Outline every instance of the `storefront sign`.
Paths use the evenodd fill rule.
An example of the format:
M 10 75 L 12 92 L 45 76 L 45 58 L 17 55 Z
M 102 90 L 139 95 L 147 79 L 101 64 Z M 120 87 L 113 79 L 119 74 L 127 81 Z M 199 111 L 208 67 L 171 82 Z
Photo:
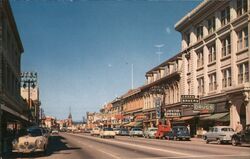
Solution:
M 199 103 L 199 99 L 197 97 L 196 99 L 194 95 L 181 95 L 181 103 L 185 104 L 190 103 Z
M 214 112 L 215 106 L 215 104 L 200 103 L 195 103 L 194 105 L 194 109 L 192 110 L 196 111 L 200 111 L 205 112 L 203 111 L 208 112 Z
M 181 115 L 181 111 L 177 109 L 175 110 L 167 110 L 165 116 L 168 117 L 180 117 Z

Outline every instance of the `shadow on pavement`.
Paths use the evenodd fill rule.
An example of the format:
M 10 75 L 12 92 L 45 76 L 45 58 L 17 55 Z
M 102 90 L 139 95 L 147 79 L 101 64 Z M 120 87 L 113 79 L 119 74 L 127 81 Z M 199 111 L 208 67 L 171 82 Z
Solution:
M 47 151 L 45 153 L 43 152 L 26 153 L 15 153 L 9 154 L 5 156 L 3 156 L 3 159 L 7 159 L 24 158 L 32 158 L 45 157 L 50 156 L 54 154 L 63 154 L 67 155 L 73 153 L 67 150 L 77 150 L 82 148 L 76 147 L 72 147 L 68 146 L 66 141 L 64 137 L 60 136 L 50 136 L 49 141 L 49 143 Z M 64 152 L 61 152 L 62 151 Z

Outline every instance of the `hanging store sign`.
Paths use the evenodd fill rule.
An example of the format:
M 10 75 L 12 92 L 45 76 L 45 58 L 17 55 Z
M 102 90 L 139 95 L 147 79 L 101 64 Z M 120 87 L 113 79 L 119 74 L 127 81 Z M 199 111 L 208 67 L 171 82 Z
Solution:
M 181 95 L 181 103 L 186 104 L 188 104 L 199 103 L 199 99 L 197 97 L 196 99 L 194 95 Z
M 176 110 L 167 110 L 165 116 L 168 117 L 180 117 L 181 115 L 181 111 L 178 109 L 174 109 Z
M 195 102 L 193 111 L 197 111 L 208 112 L 214 112 L 215 108 L 215 104 L 200 103 L 196 103 Z

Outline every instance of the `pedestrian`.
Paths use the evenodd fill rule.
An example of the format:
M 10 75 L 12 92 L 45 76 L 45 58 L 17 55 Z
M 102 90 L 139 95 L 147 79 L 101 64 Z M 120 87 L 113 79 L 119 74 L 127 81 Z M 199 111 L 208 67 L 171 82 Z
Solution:
M 236 133 L 240 133 L 243 129 L 243 126 L 242 125 L 238 120 L 235 130 Z

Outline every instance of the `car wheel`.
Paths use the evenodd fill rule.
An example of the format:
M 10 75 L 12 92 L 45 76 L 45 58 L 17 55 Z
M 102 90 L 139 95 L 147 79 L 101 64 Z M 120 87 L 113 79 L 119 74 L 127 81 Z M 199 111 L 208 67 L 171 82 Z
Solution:
M 206 144 L 209 144 L 210 141 L 207 139 L 206 140 Z
M 217 144 L 221 144 L 223 142 L 219 139 L 217 139 Z
M 237 138 L 232 138 L 232 144 L 233 146 L 237 146 L 238 144 L 237 140 L 235 139 Z

